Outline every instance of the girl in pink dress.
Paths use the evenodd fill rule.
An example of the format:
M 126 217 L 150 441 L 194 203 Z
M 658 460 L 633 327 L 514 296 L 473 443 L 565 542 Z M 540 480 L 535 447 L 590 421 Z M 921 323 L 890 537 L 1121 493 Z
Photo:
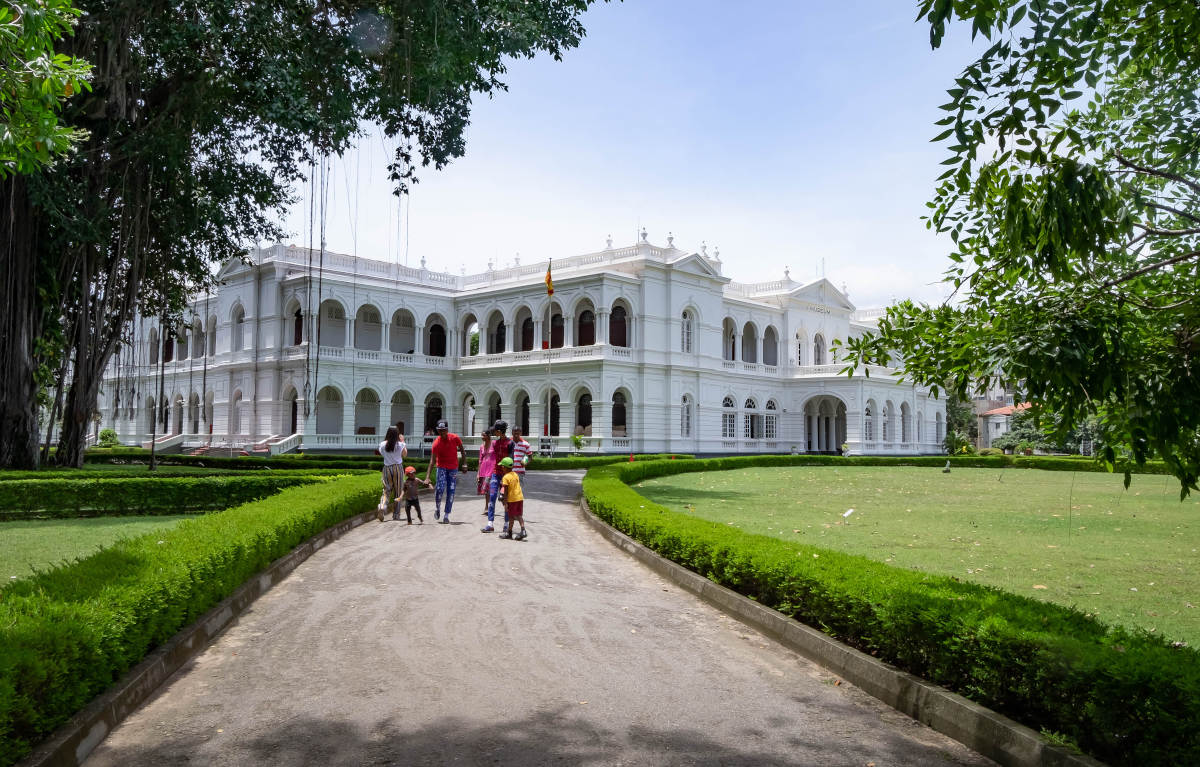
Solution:
M 490 480 L 495 468 L 495 457 L 492 450 L 491 432 L 485 432 L 482 436 L 482 440 L 479 450 L 479 456 L 477 476 L 477 493 L 485 498 L 485 515 Z

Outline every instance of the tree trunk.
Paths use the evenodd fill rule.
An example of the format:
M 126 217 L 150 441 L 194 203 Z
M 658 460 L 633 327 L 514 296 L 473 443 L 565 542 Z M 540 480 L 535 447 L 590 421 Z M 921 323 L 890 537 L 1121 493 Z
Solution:
M 37 304 L 37 268 L 35 215 L 30 205 L 26 180 L 15 173 L 0 184 L 0 320 L 0 463 L 0 467 L 27 469 L 36 468 L 38 464 L 37 358 L 35 344 L 40 335 L 40 314 Z

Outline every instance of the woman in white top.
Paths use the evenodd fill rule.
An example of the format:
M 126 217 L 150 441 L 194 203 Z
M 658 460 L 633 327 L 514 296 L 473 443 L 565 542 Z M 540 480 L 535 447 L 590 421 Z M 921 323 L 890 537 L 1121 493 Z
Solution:
M 384 519 L 386 510 L 390 505 L 393 511 L 393 520 L 399 520 L 400 509 L 399 505 L 403 492 L 404 475 L 403 468 L 403 460 L 407 454 L 406 444 L 395 426 L 388 428 L 385 439 L 378 448 L 378 452 L 383 458 L 382 476 L 383 492 L 377 511 L 377 518 L 381 523 Z

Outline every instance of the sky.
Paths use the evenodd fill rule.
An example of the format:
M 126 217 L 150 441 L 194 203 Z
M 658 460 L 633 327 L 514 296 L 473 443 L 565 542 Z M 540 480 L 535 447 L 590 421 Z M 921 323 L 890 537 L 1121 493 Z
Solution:
M 939 303 L 949 292 L 941 282 L 951 242 L 928 231 L 922 218 L 947 152 L 930 141 L 954 78 L 973 57 L 968 31 L 954 27 L 940 50 L 930 50 L 927 24 L 915 21 L 915 3 L 892 0 L 720 0 L 631 0 L 595 5 L 583 16 L 587 37 L 559 63 L 548 56 L 509 63 L 506 92 L 475 99 L 465 155 L 441 171 L 425 167 L 407 200 L 392 196 L 385 169 L 393 146 L 372 127 L 354 152 L 332 159 L 325 237 L 329 250 L 430 268 L 454 273 L 542 261 L 601 250 L 610 234 L 616 247 L 633 244 L 642 226 L 652 244 L 665 245 L 669 232 L 680 250 L 719 249 L 725 275 L 741 283 L 780 279 L 787 268 L 797 282 L 824 276 L 846 289 L 858 308 L 880 307 L 900 297 Z M 283 223 L 297 245 L 310 242 L 307 188 Z

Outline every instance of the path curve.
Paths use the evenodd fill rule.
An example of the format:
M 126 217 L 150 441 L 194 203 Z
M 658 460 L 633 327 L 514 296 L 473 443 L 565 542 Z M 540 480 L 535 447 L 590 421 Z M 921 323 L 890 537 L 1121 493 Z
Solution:
M 576 505 L 582 471 L 531 474 L 527 495 L 528 542 L 505 541 L 479 532 L 481 500 L 462 496 L 450 526 L 432 524 L 430 508 L 424 526 L 369 522 L 316 553 L 259 600 L 209 648 L 168 680 L 151 700 L 117 728 L 85 763 L 89 767 L 183 764 L 237 765 L 652 764 L 991 765 L 990 760 L 900 714 L 656 575 L 607 543 L 584 522 Z

